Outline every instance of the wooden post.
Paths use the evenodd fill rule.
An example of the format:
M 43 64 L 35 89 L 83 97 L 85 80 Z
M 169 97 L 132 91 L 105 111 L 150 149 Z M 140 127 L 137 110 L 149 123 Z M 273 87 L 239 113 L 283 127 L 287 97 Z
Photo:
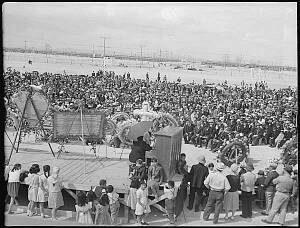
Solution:
M 29 96 L 29 98 L 31 102 L 33 107 L 39 123 L 42 130 L 44 134 L 45 137 L 46 135 L 46 133 L 43 127 L 43 125 L 40 118 L 39 113 L 38 113 L 35 105 L 31 97 L 31 92 Z M 55 157 L 55 155 L 49 142 L 47 140 L 47 142 L 54 157 Z
M 19 138 L 18 143 L 19 146 L 19 142 L 21 133 L 21 129 L 22 125 L 25 112 L 26 107 L 28 102 L 28 97 L 27 97 L 24 108 L 22 114 L 20 122 L 18 127 L 17 132 L 14 139 L 13 146 L 11 150 L 11 152 L 8 159 L 8 164 L 9 164 L 13 151 L 15 148 L 14 146 L 16 142 L 16 139 Z M 18 152 L 18 148 L 17 146 L 16 153 Z M 18 136 L 20 130 L 20 134 L 18 138 Z

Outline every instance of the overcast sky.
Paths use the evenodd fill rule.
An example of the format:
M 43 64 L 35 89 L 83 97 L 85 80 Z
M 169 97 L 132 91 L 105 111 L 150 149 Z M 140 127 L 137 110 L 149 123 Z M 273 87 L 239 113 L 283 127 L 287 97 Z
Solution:
M 297 66 L 297 3 L 5 3 L 2 8 L 3 14 L 3 29 L 4 47 L 10 47 L 14 46 L 23 47 L 25 39 L 28 47 L 45 47 L 45 43 L 49 43 L 54 48 L 71 48 L 92 50 L 93 43 L 98 51 L 102 50 L 103 41 L 100 36 L 106 36 L 107 52 L 126 53 L 140 53 L 140 46 L 144 44 L 143 51 L 145 55 L 159 55 L 159 50 L 162 49 L 162 55 L 170 54 L 183 56 L 188 55 L 200 58 L 223 59 L 227 53 L 232 61 L 241 56 L 244 60 L 259 60 L 263 62 L 278 64 L 287 64 Z

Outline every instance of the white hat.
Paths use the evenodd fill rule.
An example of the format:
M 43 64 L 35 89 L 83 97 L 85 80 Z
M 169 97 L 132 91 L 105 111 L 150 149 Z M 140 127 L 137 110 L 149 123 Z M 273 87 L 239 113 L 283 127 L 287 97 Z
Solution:
M 205 156 L 204 155 L 200 155 L 198 158 L 198 161 L 202 163 L 205 163 L 206 161 Z
M 225 165 L 221 162 L 220 162 L 216 164 L 216 169 L 220 171 L 223 171 L 225 169 Z

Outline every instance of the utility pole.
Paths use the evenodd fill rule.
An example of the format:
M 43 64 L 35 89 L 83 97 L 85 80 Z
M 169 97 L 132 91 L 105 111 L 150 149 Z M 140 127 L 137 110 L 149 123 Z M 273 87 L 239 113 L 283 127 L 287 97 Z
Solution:
M 99 37 L 103 39 L 103 57 L 107 56 L 106 55 L 105 51 L 106 49 L 106 39 L 108 39 L 108 37 Z
M 160 49 L 159 62 L 161 62 L 161 49 Z
M 141 65 L 143 65 L 143 61 L 142 50 L 144 46 L 145 48 L 145 45 L 140 45 L 140 49 L 141 59 Z M 140 67 L 141 67 L 141 66 L 140 65 Z
M 93 49 L 92 58 L 92 62 L 93 62 L 95 54 L 94 49 L 94 43 L 93 45 Z
M 25 61 L 27 61 L 26 58 L 27 60 L 26 55 L 26 51 L 27 41 L 25 39 L 24 44 L 24 57 Z

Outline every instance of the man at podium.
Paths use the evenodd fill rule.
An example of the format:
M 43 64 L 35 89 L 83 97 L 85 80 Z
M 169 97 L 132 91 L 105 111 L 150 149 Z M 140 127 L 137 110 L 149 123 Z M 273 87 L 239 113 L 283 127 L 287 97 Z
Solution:
M 143 162 L 145 162 L 145 157 L 146 151 L 150 151 L 153 148 L 144 141 L 143 140 L 143 136 L 140 136 L 136 138 L 139 141 L 133 141 L 132 149 L 129 155 L 129 161 L 132 163 L 137 163 L 135 162 L 139 159 L 142 159 Z

